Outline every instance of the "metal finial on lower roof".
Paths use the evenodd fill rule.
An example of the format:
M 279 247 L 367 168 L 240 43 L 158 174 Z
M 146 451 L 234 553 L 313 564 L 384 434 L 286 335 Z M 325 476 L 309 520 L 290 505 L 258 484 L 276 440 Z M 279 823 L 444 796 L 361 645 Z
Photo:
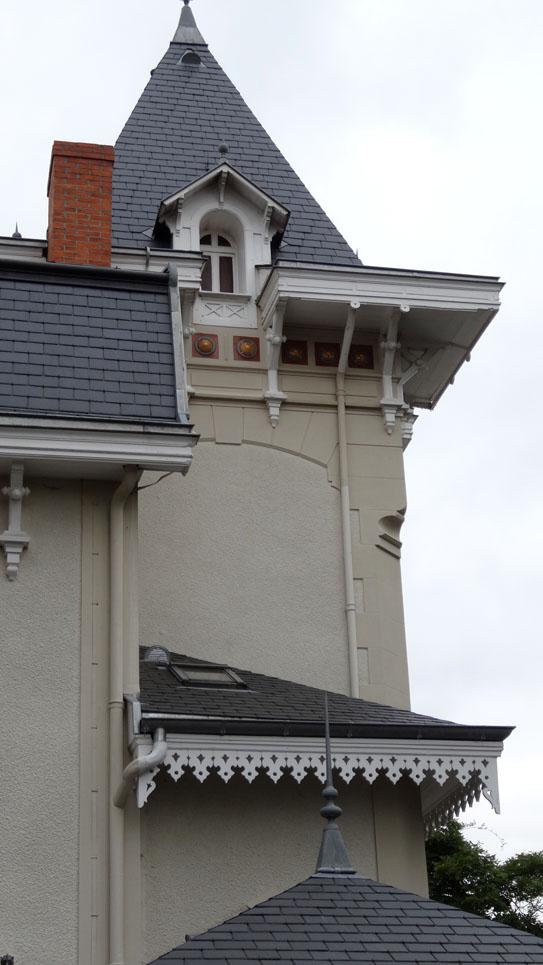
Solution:
M 12 239 L 19 240 L 23 239 L 22 238 L 22 234 L 20 233 L 18 223 L 16 222 L 15 230 L 13 234 L 12 235 Z
M 206 43 L 197 26 L 190 4 L 190 0 L 183 0 L 183 5 L 179 25 L 173 40 L 174 43 L 183 43 L 193 45 L 201 44 L 205 45 Z
M 325 694 L 325 728 L 326 750 L 326 784 L 322 793 L 325 803 L 321 810 L 321 815 L 327 820 L 327 824 L 323 831 L 322 841 L 317 864 L 317 874 L 356 874 L 350 863 L 342 834 L 336 822 L 342 816 L 342 810 L 337 803 L 338 793 L 333 783 L 331 745 L 328 700 L 328 695 Z

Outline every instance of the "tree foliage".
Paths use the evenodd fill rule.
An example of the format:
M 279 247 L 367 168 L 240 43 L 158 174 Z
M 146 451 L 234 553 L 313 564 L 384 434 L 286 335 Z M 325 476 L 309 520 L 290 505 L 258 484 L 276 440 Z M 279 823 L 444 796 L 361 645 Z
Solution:
M 431 898 L 457 907 L 465 911 L 492 919 L 506 925 L 530 932 L 543 938 L 543 852 L 522 853 L 502 862 L 479 845 L 471 842 L 464 837 L 462 825 L 454 820 L 445 828 L 435 832 L 429 837 L 426 849 L 430 894 Z

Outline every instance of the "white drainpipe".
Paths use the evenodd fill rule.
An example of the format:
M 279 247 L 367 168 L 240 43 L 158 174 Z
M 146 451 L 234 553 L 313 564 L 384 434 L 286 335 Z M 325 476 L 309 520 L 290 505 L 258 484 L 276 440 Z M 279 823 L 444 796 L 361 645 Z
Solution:
M 122 779 L 124 764 L 124 686 L 123 621 L 124 599 L 124 513 L 126 502 L 136 487 L 142 474 L 138 468 L 131 468 L 126 470 L 122 481 L 112 496 L 110 510 L 110 684 L 109 707 L 109 931 L 109 965 L 125 965 L 124 956 L 124 812 L 114 805 L 113 795 Z
M 350 685 L 351 696 L 360 697 L 358 665 L 358 651 L 353 569 L 348 462 L 345 393 L 345 373 L 354 331 L 356 310 L 361 306 L 356 302 L 352 302 L 349 309 L 344 335 L 336 379 L 339 454 L 341 509 L 345 594 L 345 604 L 347 625 Z
M 153 747 L 151 751 L 142 757 L 133 759 L 123 771 L 122 780 L 118 787 L 113 800 L 117 808 L 124 808 L 130 791 L 139 777 L 163 763 L 168 749 L 165 730 L 159 727 L 153 734 Z

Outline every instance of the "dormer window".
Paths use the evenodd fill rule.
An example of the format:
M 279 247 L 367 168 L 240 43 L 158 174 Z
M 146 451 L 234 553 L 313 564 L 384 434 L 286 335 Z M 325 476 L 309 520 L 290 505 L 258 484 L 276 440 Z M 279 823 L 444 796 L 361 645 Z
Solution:
M 223 233 L 213 232 L 203 235 L 200 239 L 200 245 L 204 260 L 204 265 L 202 275 L 202 290 L 208 292 L 234 293 L 235 289 L 234 280 L 236 276 L 236 253 L 232 243 Z

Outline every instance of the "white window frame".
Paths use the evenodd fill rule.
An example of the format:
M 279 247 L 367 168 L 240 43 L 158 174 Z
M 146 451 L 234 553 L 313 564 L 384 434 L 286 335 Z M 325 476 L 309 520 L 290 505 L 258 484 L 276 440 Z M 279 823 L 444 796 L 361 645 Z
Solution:
M 233 294 L 237 291 L 236 280 L 237 282 L 238 263 L 236 247 L 229 235 L 223 231 L 207 231 L 203 231 L 202 238 L 211 235 L 211 245 L 203 245 L 200 238 L 200 248 L 203 255 L 210 258 L 211 264 L 212 286 L 210 290 L 202 290 L 219 294 L 232 294 L 229 292 L 222 292 L 220 286 L 220 257 L 226 257 L 230 258 L 232 262 L 233 284 Z M 218 241 L 219 235 L 228 241 L 230 247 L 219 245 Z

